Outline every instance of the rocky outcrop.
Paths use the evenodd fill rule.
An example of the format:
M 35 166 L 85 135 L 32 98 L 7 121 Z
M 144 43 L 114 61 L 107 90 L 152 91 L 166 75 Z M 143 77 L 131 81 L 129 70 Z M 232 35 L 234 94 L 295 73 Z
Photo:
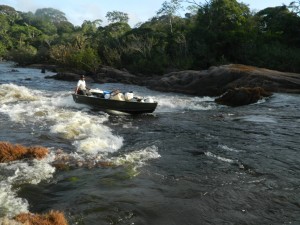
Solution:
M 269 97 L 273 94 L 269 92 L 266 92 L 263 88 L 257 87 L 253 88 L 236 88 L 228 90 L 228 91 L 218 98 L 214 99 L 216 103 L 230 106 L 240 106 L 255 103 L 265 97 Z
M 199 96 L 219 96 L 231 89 L 244 87 L 249 88 L 261 87 L 268 92 L 300 93 L 300 74 L 282 72 L 256 67 L 237 64 L 231 64 L 216 67 L 212 67 L 207 70 L 203 70 L 199 71 L 191 70 L 169 73 L 162 76 L 152 77 L 146 77 L 142 75 L 137 76 L 132 74 L 125 70 L 120 70 L 109 67 L 104 67 L 95 75 L 91 76 L 91 79 L 98 83 L 119 83 L 132 84 L 146 86 L 150 89 L 167 92 L 175 92 Z M 74 73 L 58 73 L 57 75 L 45 78 L 52 78 L 62 80 L 74 81 L 79 79 L 79 75 Z
M 242 87 L 260 87 L 270 92 L 277 92 L 300 93 L 300 74 L 288 73 L 271 70 L 249 66 L 234 64 L 216 67 L 212 67 L 207 70 L 197 71 L 185 71 L 169 73 L 156 80 L 153 80 L 148 83 L 149 88 L 161 91 L 177 92 L 200 96 L 219 96 L 230 89 Z

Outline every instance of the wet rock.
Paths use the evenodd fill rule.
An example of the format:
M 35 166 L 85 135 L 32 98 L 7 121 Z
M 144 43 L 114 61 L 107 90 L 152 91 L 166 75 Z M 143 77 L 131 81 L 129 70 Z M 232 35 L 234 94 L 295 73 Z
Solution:
M 262 88 L 258 87 L 254 88 L 236 88 L 228 90 L 227 92 L 215 100 L 218 104 L 221 104 L 231 106 L 240 106 L 255 103 L 265 97 L 268 97 L 272 95 L 271 93 L 266 91 Z

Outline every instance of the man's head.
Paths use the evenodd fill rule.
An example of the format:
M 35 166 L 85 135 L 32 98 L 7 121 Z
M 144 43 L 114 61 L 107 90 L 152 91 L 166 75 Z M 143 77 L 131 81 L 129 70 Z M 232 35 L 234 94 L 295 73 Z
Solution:
M 82 75 L 81 74 L 80 79 L 84 80 L 82 79 L 85 79 L 85 77 L 86 76 Z

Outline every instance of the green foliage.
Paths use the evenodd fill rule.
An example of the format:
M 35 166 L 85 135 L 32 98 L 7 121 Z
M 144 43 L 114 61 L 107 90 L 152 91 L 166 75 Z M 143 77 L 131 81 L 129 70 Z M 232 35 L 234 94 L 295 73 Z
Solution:
M 91 48 L 86 48 L 79 51 L 75 52 L 68 57 L 68 62 L 67 62 L 70 66 L 74 68 L 79 69 L 86 71 L 90 73 L 94 73 L 99 69 L 101 65 L 101 61 L 95 50 Z
M 265 38 L 266 42 L 270 42 L 279 41 L 288 45 L 300 47 L 300 29 L 299 31 L 300 22 L 299 17 L 295 14 L 289 11 L 288 7 L 284 6 L 278 6 L 280 7 L 267 8 L 258 12 L 256 15 L 259 24 L 258 25 L 262 37 Z
M 35 15 L 38 19 L 42 20 L 46 20 L 52 23 L 57 24 L 61 22 L 66 22 L 68 21 L 64 13 L 56 9 L 52 8 L 43 8 L 41 9 L 37 9 L 35 13 Z
M 172 0 L 169 2 L 165 1 L 164 3 L 163 1 L 162 7 L 157 13 L 158 16 L 164 16 L 168 18 L 170 28 L 170 32 L 173 33 L 173 18 L 178 12 L 179 14 L 179 10 L 183 8 L 182 7 L 179 0 Z
M 211 2 L 206 4 L 198 10 L 197 19 L 191 32 L 192 33 L 190 41 L 192 47 L 192 54 L 198 56 L 194 64 L 195 68 L 200 65 L 206 67 L 217 64 L 224 61 L 235 62 L 240 62 L 239 58 L 244 56 L 242 55 L 236 55 L 237 51 L 241 48 L 244 43 L 248 43 L 250 38 L 255 31 L 256 30 L 252 30 L 252 22 L 249 8 L 245 5 L 234 0 L 212 0 Z M 199 63 L 199 58 L 204 61 Z
M 4 57 L 7 51 L 5 46 L 1 41 L 0 44 L 0 59 L 2 59 L 3 55 Z
M 57 24 L 56 23 L 57 32 L 60 36 L 61 35 L 65 33 L 69 34 L 73 32 L 74 32 L 75 28 L 74 30 L 74 25 L 71 23 L 67 21 L 63 21 L 61 22 Z
M 110 12 L 107 12 L 106 16 L 107 20 L 111 23 L 128 23 L 129 18 L 127 13 L 122 12 L 118 11 L 114 11 Z
M 13 8 L 9 6 L 5 5 L 0 5 L 0 15 L 5 15 L 7 20 L 10 24 L 14 24 L 16 20 L 18 20 L 20 17 L 19 13 Z
M 35 57 L 37 53 L 37 49 L 31 46 L 20 46 L 15 49 L 10 50 L 8 54 L 8 58 L 13 61 L 17 63 L 18 65 L 25 66 L 30 64 L 31 63 L 35 62 Z
M 155 74 L 161 74 L 171 70 L 196 69 L 206 69 L 210 66 L 231 63 L 237 63 L 246 64 L 285 71 L 300 72 L 300 33 L 299 0 L 288 6 L 282 6 L 266 8 L 256 13 L 251 13 L 249 7 L 237 0 L 208 0 L 203 3 L 199 3 L 195 1 L 169 0 L 164 2 L 154 17 L 148 21 L 140 24 L 132 29 L 128 24 L 129 17 L 127 13 L 116 11 L 108 12 L 106 16 L 110 24 L 101 27 L 101 20 L 89 21 L 83 21 L 81 26 L 75 26 L 67 20 L 64 13 L 52 8 L 37 9 L 35 13 L 29 12 L 18 12 L 10 6 L 0 5 L 0 57 L 14 60 L 22 65 L 38 62 L 39 63 L 53 62 L 63 67 L 94 73 L 103 65 L 119 68 L 126 68 L 134 73 Z M 178 14 L 182 2 L 189 3 L 191 11 L 183 18 Z

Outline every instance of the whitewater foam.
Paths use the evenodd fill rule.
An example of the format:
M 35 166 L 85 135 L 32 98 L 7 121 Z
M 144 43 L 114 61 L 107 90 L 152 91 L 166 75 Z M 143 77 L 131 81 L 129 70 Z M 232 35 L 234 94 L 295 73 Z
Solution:
M 84 106 L 74 103 L 69 93 L 56 93 L 53 96 L 42 92 L 28 89 L 20 86 L 9 84 L 6 90 L 8 93 L 0 99 L 5 99 L 6 95 L 15 96 L 9 101 L 14 104 L 2 104 L 0 107 L 0 112 L 8 114 L 12 121 L 24 124 L 33 124 L 44 127 L 49 127 L 50 132 L 62 138 L 73 141 L 73 146 L 75 146 L 77 152 L 88 154 L 95 154 L 99 153 L 104 154 L 110 153 L 119 150 L 123 144 L 123 138 L 113 134 L 112 129 L 102 124 L 109 119 L 107 114 L 92 115 L 87 113 L 83 110 L 78 111 L 74 111 L 74 108 L 84 109 Z M 18 101 L 21 97 L 10 94 L 11 92 L 16 93 L 20 93 L 20 96 L 26 96 L 27 101 Z
M 22 86 L 18 86 L 14 84 L 4 84 L 0 85 L 0 103 L 3 104 L 10 103 L 18 101 L 32 101 L 37 100 L 37 99 L 36 95 L 33 95 L 31 91 L 27 88 Z
M 192 97 L 184 95 L 163 95 L 159 97 L 159 104 L 157 110 L 157 111 L 162 112 L 169 112 L 185 110 L 211 110 L 215 108 L 216 104 L 214 103 L 214 99 L 210 97 Z
M 8 163 L 0 163 L 0 175 L 1 179 L 0 186 L 0 217 L 5 217 L 3 216 L 12 217 L 23 212 L 28 212 L 29 205 L 27 200 L 17 197 L 18 186 L 25 184 L 38 184 L 43 180 L 47 180 L 52 178 L 55 168 L 50 165 L 54 158 L 53 154 L 49 154 L 48 157 L 41 160 L 23 161 L 16 161 Z
M 210 152 L 205 152 L 204 154 L 209 157 L 215 158 L 219 160 L 224 162 L 231 163 L 231 164 L 237 162 L 234 160 L 223 157 L 217 155 Z
M 218 145 L 218 147 L 224 150 L 229 151 L 236 152 L 240 152 L 240 151 L 233 148 L 229 147 L 225 145 Z
M 158 152 L 158 148 L 154 145 L 152 146 L 147 147 L 144 149 L 138 150 L 130 152 L 120 156 L 111 158 L 111 162 L 115 165 L 119 165 L 134 164 L 138 167 L 142 166 L 143 165 L 149 160 L 159 158 L 161 157 L 159 153 Z

